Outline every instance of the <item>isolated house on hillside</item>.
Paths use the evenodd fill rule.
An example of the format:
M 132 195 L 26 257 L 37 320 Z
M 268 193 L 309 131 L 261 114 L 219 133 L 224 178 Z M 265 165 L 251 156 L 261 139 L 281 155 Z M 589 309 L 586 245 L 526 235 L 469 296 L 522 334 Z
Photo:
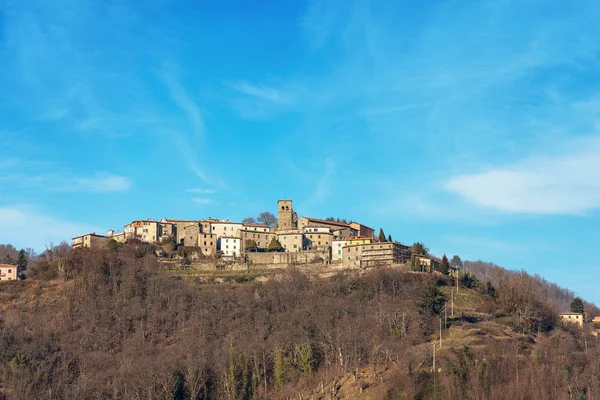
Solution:
M 6 281 L 17 280 L 17 266 L 8 264 L 0 264 L 0 281 Z
M 104 248 L 107 246 L 110 239 L 108 236 L 98 235 L 94 233 L 89 234 L 80 236 L 72 238 L 72 249 L 85 247 L 88 248 Z
M 563 313 L 559 313 L 559 316 L 563 321 L 571 323 L 575 323 L 577 324 L 581 327 L 583 327 L 584 323 L 584 315 L 583 313 L 571 312 L 565 312 Z

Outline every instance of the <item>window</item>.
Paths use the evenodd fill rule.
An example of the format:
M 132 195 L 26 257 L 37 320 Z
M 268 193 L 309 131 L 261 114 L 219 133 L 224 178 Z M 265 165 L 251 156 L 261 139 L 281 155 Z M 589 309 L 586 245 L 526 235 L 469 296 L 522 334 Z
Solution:
M 204 243 L 205 247 L 207 244 L 207 242 L 205 240 Z
M 320 240 L 318 243 L 319 247 L 321 244 Z
M 338 255 L 342 254 L 341 253 L 341 250 L 338 250 Z
M 227 250 L 229 248 L 227 244 L 226 247 Z
M 295 243 L 293 247 L 296 249 L 297 247 L 297 245 Z
M 319 238 L 322 236 L 320 234 L 316 236 Z
M 210 243 L 211 247 L 213 244 L 212 240 Z
M 12 269 L 8 269 L 8 273 L 12 273 Z

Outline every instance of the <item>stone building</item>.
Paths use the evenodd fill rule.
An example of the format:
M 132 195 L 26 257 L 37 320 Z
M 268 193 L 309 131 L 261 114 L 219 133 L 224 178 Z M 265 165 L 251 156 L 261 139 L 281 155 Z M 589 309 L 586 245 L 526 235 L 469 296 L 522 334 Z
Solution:
M 298 226 L 298 221 L 297 214 L 293 211 L 292 204 L 292 200 L 278 200 L 278 230 L 285 230 L 296 229 Z
M 327 249 L 331 248 L 333 239 L 333 235 L 330 230 L 330 228 L 324 227 L 308 226 L 303 229 L 304 237 L 303 249 L 306 250 Z
M 198 236 L 198 242 L 197 244 L 201 251 L 203 255 L 208 257 L 216 255 L 217 251 L 217 238 L 215 234 L 209 233 L 200 233 Z
M 277 231 L 277 238 L 287 253 L 288 252 L 297 252 L 302 251 L 304 243 L 304 236 L 302 230 L 296 229 L 295 230 L 281 231 Z
M 244 224 L 239 233 L 242 240 L 242 245 L 245 252 L 246 248 L 246 240 L 252 240 L 256 242 L 258 248 L 263 249 L 267 248 L 272 238 L 276 236 L 275 232 L 271 232 L 270 227 L 266 225 L 254 224 Z
M 123 232 L 116 232 L 112 229 L 108 231 L 108 235 L 109 241 L 112 239 L 119 243 L 124 243 L 125 241 L 125 233 Z
M 418 255 L 414 257 L 420 266 L 419 270 L 422 272 L 433 272 L 438 270 L 440 266 L 441 260 L 432 256 Z
M 107 246 L 110 239 L 108 236 L 98 235 L 94 233 L 84 235 L 72 238 L 72 248 L 80 248 L 84 247 L 91 248 L 104 248 Z
M 371 239 L 375 238 L 375 230 L 365 225 L 361 224 L 357 222 L 352 222 L 348 225 L 357 231 L 357 235 L 360 237 L 371 238 Z
M 407 263 L 410 259 L 410 251 L 408 246 L 395 242 L 384 242 L 380 243 L 358 244 L 347 246 L 343 248 L 343 253 L 342 263 L 344 267 L 355 268 L 359 268 L 372 267 L 378 265 L 383 265 L 402 264 Z
M 137 220 L 124 226 L 125 239 L 137 239 L 149 243 L 155 243 L 166 237 L 172 237 L 175 231 L 174 224 L 167 222 L 161 222 L 149 219 L 147 220 Z
M 318 219 L 305 217 L 298 218 L 298 226 L 301 230 L 309 226 L 325 227 L 330 229 L 335 239 L 344 239 L 358 236 L 357 235 L 357 230 L 353 228 L 348 224 L 339 222 Z
M 224 258 L 236 258 L 240 256 L 242 252 L 242 246 L 240 237 L 228 236 L 222 236 L 218 238 L 218 248 L 222 253 Z
M 199 241 L 200 229 L 200 225 L 197 223 L 185 226 L 181 232 L 177 228 L 177 237 L 179 238 L 182 236 L 179 234 L 183 233 L 183 245 L 187 247 L 193 247 L 198 246 Z M 181 243 L 180 241 L 177 243 Z
M 187 246 L 185 241 L 186 233 L 186 228 L 193 225 L 200 226 L 200 221 L 194 220 L 183 220 L 163 218 L 160 220 L 162 232 L 162 236 L 173 236 L 177 244 L 182 244 Z
M 8 264 L 0 264 L 0 281 L 6 281 L 17 280 L 17 266 Z

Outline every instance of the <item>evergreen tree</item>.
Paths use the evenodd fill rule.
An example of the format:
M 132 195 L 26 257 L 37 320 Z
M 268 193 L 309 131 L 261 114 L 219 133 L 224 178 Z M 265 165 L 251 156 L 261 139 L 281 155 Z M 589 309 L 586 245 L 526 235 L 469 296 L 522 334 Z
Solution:
M 413 244 L 412 248 L 412 252 L 417 255 L 427 255 L 429 254 L 429 250 L 424 244 L 420 242 L 417 242 Z
M 577 313 L 584 313 L 584 307 L 582 299 L 579 297 L 575 297 L 572 301 L 570 305 L 571 311 Z
M 28 265 L 28 261 L 27 256 L 24 250 L 22 248 L 18 254 L 18 258 L 16 262 L 17 268 L 19 274 L 23 272 L 27 267 Z
M 434 282 L 431 282 L 425 289 L 421 296 L 416 300 L 416 304 L 419 309 L 420 313 L 434 315 L 439 314 L 444 308 L 444 304 L 447 300 L 445 295 L 442 293 Z
M 379 241 L 382 242 L 386 242 L 386 236 L 382 228 L 380 228 L 379 237 Z
M 388 235 L 388 242 L 393 242 L 392 237 L 391 235 Z
M 283 248 L 280 242 L 274 237 L 273 238 L 266 249 L 269 251 L 279 251 L 283 249 Z
M 446 255 L 444 254 L 438 271 L 444 275 L 449 275 L 450 271 L 450 263 Z
M 462 267 L 463 265 L 463 263 L 461 259 L 458 255 L 454 255 L 451 260 L 450 263 L 452 266 L 458 267 Z

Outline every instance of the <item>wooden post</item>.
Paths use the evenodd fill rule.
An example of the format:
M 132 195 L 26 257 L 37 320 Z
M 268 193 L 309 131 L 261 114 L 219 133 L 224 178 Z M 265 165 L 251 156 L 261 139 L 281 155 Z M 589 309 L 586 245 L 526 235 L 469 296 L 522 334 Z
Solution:
M 454 316 L 454 306 L 453 297 L 454 289 L 453 287 L 451 294 L 451 314 L 453 318 Z

